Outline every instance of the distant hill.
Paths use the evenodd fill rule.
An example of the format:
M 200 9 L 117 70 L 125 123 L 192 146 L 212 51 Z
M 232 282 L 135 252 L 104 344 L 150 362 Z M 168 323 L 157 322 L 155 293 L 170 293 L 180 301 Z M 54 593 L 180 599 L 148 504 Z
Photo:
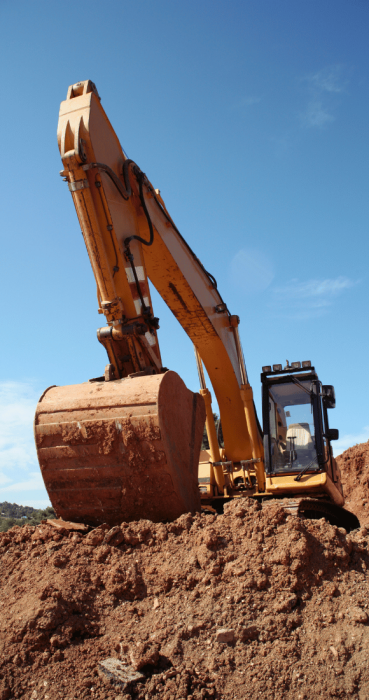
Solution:
M 16 525 L 20 526 L 29 525 L 37 525 L 44 519 L 51 519 L 56 517 L 55 513 L 52 507 L 48 507 L 45 509 L 35 509 L 29 506 L 18 505 L 14 503 L 13 504 L 6 502 L 0 503 L 0 532 L 4 532 Z

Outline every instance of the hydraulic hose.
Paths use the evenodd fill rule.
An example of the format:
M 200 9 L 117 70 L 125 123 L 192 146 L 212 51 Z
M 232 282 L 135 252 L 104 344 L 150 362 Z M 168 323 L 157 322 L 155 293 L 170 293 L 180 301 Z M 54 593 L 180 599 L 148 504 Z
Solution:
M 142 207 L 149 226 L 150 236 L 148 241 L 139 236 L 134 236 L 128 237 L 124 242 L 128 252 L 129 250 L 129 243 L 133 240 L 137 240 L 147 246 L 152 245 L 154 238 L 154 231 L 151 219 L 148 211 L 146 205 L 143 192 L 143 183 L 146 181 L 157 205 L 162 213 L 186 246 L 197 263 L 208 278 L 213 286 L 218 292 L 221 301 L 224 305 L 223 299 L 218 289 L 217 282 L 214 276 L 208 272 L 196 255 L 180 232 L 167 212 L 158 199 L 146 176 L 132 159 L 127 159 L 124 161 L 122 173 L 124 181 L 124 186 L 120 179 L 110 167 L 104 164 L 95 162 L 83 165 L 82 169 L 86 171 L 95 168 L 102 171 L 107 174 L 123 199 L 128 200 L 132 193 L 129 177 L 129 169 L 131 165 L 139 185 L 139 194 Z M 227 306 L 226 308 L 228 315 L 230 315 Z

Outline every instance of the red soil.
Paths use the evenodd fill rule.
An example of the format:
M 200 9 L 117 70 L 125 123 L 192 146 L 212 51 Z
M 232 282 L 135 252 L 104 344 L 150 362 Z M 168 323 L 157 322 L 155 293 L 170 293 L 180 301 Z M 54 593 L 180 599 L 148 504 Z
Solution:
M 0 536 L 1 629 L 0 634 L 0 700 L 23 698 L 34 700 L 114 699 L 169 700 L 212 698 L 311 700 L 330 697 L 363 700 L 369 698 L 369 604 L 369 534 L 366 527 L 349 534 L 323 520 L 307 521 L 287 514 L 279 505 L 261 506 L 249 500 L 227 504 L 224 516 L 186 515 L 167 525 L 141 521 L 110 529 L 101 527 L 84 536 L 48 526 L 16 528 Z M 103 679 L 98 672 L 98 663 L 110 656 L 122 660 L 144 673 L 144 679 L 124 690 Z M 359 481 L 368 494 L 361 454 L 367 454 L 368 445 L 355 447 L 350 461 L 341 456 L 355 486 L 349 490 L 349 501 L 356 498 Z M 231 642 L 216 641 L 219 628 L 228 628 Z
M 341 472 L 345 498 L 346 500 L 345 507 L 355 513 L 363 525 L 369 525 L 369 440 L 368 442 L 356 445 L 348 449 L 336 459 Z

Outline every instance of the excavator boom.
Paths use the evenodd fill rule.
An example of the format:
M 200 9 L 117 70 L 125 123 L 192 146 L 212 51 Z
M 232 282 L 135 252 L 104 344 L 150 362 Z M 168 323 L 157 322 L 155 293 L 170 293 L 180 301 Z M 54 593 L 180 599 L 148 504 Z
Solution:
M 153 371 L 161 371 L 161 361 L 148 281 L 153 284 L 193 342 L 208 372 L 222 415 L 223 433 L 229 458 L 235 461 L 252 456 L 240 389 L 242 383 L 239 354 L 227 307 L 219 293 L 214 279 L 205 269 L 178 231 L 167 211 L 160 195 L 133 161 L 127 159 L 103 109 L 95 88 L 89 80 L 69 89 L 66 101 L 61 104 L 58 131 L 58 139 L 66 177 L 72 194 L 97 284 L 100 309 L 106 316 L 108 328 L 100 329 L 98 336 L 108 352 L 114 379 L 152 366 Z M 144 334 L 138 327 L 139 323 L 148 327 Z M 135 334 L 129 333 L 133 324 L 137 324 Z

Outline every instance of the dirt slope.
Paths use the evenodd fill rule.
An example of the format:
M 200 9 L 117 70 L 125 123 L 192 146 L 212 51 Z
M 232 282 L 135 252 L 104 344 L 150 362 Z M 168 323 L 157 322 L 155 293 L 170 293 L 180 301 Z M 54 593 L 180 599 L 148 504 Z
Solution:
M 1 638 L 0 700 L 16 697 L 33 700 L 114 699 L 170 700 L 210 698 L 284 698 L 292 700 L 337 697 L 363 700 L 369 697 L 369 670 L 367 662 L 369 649 L 368 602 L 369 533 L 365 528 L 349 535 L 324 521 L 301 521 L 275 505 L 263 509 L 252 500 L 227 505 L 224 516 L 183 516 L 169 525 L 141 521 L 108 531 L 102 527 L 83 536 L 66 532 L 58 533 L 50 526 L 15 528 L 0 536 Z M 98 663 L 109 657 L 125 660 L 145 675 L 142 681 L 123 690 L 98 676 Z M 217 641 L 220 627 L 228 629 L 229 643 Z
M 342 480 L 346 502 L 345 507 L 355 513 L 359 519 L 361 524 L 369 525 L 369 440 L 368 442 L 356 445 L 347 450 L 337 458 L 337 462 L 340 468 L 342 476 Z

